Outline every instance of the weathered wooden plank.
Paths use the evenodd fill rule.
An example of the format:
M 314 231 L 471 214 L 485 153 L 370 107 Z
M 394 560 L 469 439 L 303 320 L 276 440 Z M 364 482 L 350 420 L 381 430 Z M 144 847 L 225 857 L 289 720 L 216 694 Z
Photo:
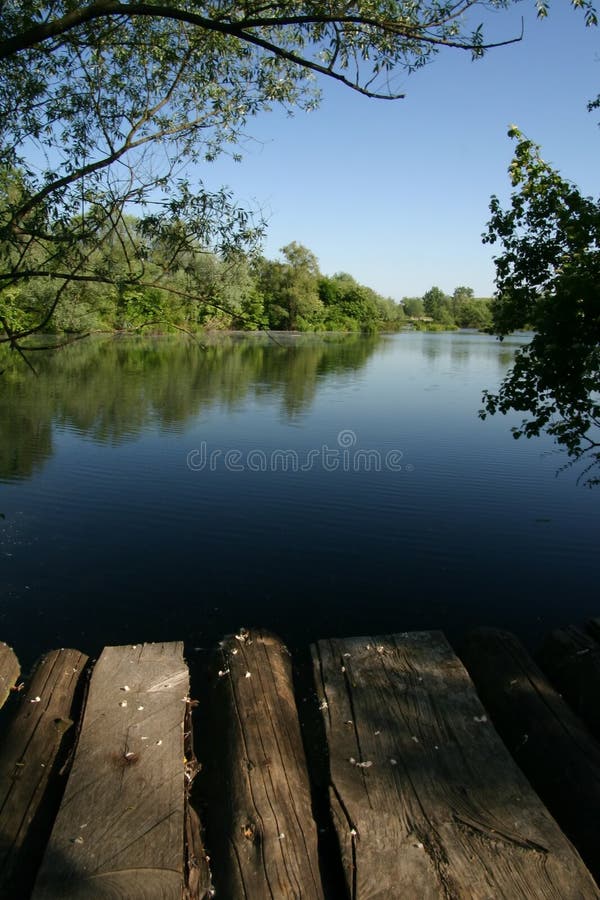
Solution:
M 309 782 L 293 690 L 290 655 L 279 639 L 264 631 L 242 632 L 223 641 L 215 663 L 215 685 L 211 714 L 214 733 L 220 741 L 219 789 L 211 791 L 212 812 L 209 827 L 213 871 L 218 895 L 237 900 L 272 898 L 312 900 L 323 896 L 318 862 L 317 831 L 312 814 Z
M 61 763 L 58 751 L 65 751 L 65 744 L 74 741 L 72 714 L 75 693 L 80 681 L 88 658 L 77 650 L 63 649 L 50 652 L 38 663 L 26 689 L 19 695 L 17 707 L 0 744 L 0 896 L 28 896 L 49 835 L 52 821 L 57 809 L 64 780 L 57 770 Z
M 557 629 L 547 635 L 537 656 L 538 662 L 554 685 L 576 712 L 586 723 L 595 736 L 600 740 L 600 644 L 592 637 L 576 626 L 568 626 L 562 629 Z
M 11 690 L 15 684 L 20 674 L 20 667 L 19 662 L 13 650 L 6 644 L 0 641 L 0 707 L 3 706 Z
M 185 886 L 184 843 L 185 813 L 185 788 L 184 727 L 190 681 L 181 642 L 105 648 L 94 669 L 77 749 L 62 803 L 33 894 L 39 900 L 69 900 L 73 898 L 155 898 L 181 900 Z
M 568 898 L 599 898 L 600 893 L 583 863 L 521 773 L 494 730 L 466 672 L 440 632 L 321 641 L 314 649 L 315 669 L 329 744 L 331 779 L 331 807 L 340 842 L 350 896 L 359 899 L 396 897 L 447 898 L 539 898 L 561 900 Z
M 600 746 L 591 736 L 581 721 L 555 690 L 515 636 L 497 629 L 479 628 L 468 634 L 461 645 L 460 654 L 497 729 L 518 764 L 560 825 L 577 848 L 592 873 L 598 881 L 600 874 Z

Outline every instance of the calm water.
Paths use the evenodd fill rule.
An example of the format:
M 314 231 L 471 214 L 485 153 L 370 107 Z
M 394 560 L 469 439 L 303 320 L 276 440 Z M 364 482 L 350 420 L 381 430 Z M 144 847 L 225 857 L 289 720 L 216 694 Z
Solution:
M 547 441 L 514 441 L 506 417 L 481 422 L 477 416 L 482 388 L 496 388 L 520 339 L 501 343 L 480 334 L 410 334 L 382 337 L 280 339 L 282 346 L 262 336 L 224 337 L 203 348 L 176 338 L 91 340 L 39 361 L 41 377 L 10 371 L 2 376 L 0 400 L 0 637 L 15 646 L 24 661 L 52 646 L 74 645 L 93 654 L 103 643 L 182 638 L 194 646 L 208 646 L 239 625 L 265 624 L 294 645 L 329 635 L 442 627 L 454 638 L 471 625 L 486 623 L 511 628 L 532 644 L 552 625 L 599 614 L 597 545 L 600 532 L 600 493 L 576 486 L 572 470 L 555 477 L 563 460 Z

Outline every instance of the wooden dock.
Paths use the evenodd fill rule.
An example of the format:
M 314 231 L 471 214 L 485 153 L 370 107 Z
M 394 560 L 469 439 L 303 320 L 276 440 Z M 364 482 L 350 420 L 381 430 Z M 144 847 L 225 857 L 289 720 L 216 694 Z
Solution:
M 188 667 L 181 642 L 106 647 L 95 663 L 76 650 L 52 650 L 23 681 L 14 651 L 0 644 L 0 692 L 3 738 L 0 750 L 0 898 L 47 900 L 158 900 L 221 897 L 231 900 L 281 900 L 285 898 L 369 900 L 498 900 L 587 900 L 600 896 L 600 745 L 513 636 L 489 628 L 470 634 L 457 655 L 440 631 L 319 640 L 298 670 L 282 641 L 265 631 L 242 629 Z M 595 642 L 600 627 L 584 633 Z

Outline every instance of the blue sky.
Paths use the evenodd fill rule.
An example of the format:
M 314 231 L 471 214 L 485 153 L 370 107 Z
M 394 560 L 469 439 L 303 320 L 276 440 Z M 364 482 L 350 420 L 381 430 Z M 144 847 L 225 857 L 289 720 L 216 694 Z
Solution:
M 435 283 L 449 293 L 459 284 L 470 285 L 480 297 L 493 292 L 493 249 L 481 244 L 491 193 L 507 198 L 510 189 L 506 172 L 513 148 L 506 129 L 511 122 L 542 146 L 543 156 L 588 194 L 598 196 L 598 164 L 600 157 L 600 112 L 588 113 L 585 104 L 600 92 L 600 29 L 585 27 L 583 17 L 565 0 L 555 0 L 545 21 L 536 20 L 533 2 L 522 2 L 505 11 L 486 14 L 488 39 L 499 40 L 517 35 L 525 18 L 525 36 L 521 43 L 490 51 L 482 61 L 472 62 L 468 54 L 447 50 L 425 69 L 400 80 L 407 99 L 391 102 L 369 100 L 333 83 L 324 83 L 320 110 L 288 117 L 278 110 L 252 120 L 249 130 L 253 138 L 240 165 L 223 158 L 201 173 L 211 188 L 227 183 L 240 201 L 262 208 L 270 221 L 264 254 L 274 259 L 282 246 L 296 239 L 315 253 L 325 274 L 346 271 L 388 297 L 419 296 Z

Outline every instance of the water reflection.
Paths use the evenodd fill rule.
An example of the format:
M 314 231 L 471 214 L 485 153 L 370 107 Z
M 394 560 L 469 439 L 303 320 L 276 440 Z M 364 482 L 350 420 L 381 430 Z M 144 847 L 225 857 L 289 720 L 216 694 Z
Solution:
M 149 426 L 166 432 L 181 431 L 189 420 L 216 406 L 231 412 L 242 408 L 250 401 L 276 403 L 285 419 L 293 421 L 313 404 L 319 382 L 331 377 L 349 375 L 364 367 L 382 339 L 377 336 L 270 338 L 264 335 L 239 337 L 234 335 L 216 337 L 203 345 L 180 338 L 127 338 L 95 339 L 77 343 L 57 353 L 36 360 L 39 376 L 13 366 L 4 373 L 0 396 L 0 478 L 6 481 L 26 478 L 38 471 L 53 454 L 53 426 L 60 426 L 102 443 L 118 444 L 137 438 Z
M 467 364 L 489 362 L 495 363 L 499 371 L 504 375 L 514 359 L 515 351 L 530 340 L 531 335 L 527 334 L 512 336 L 502 341 L 483 336 L 476 332 L 456 332 L 447 334 L 425 333 L 421 335 L 423 357 L 431 364 L 442 362 L 450 362 L 453 369 L 459 369 Z

